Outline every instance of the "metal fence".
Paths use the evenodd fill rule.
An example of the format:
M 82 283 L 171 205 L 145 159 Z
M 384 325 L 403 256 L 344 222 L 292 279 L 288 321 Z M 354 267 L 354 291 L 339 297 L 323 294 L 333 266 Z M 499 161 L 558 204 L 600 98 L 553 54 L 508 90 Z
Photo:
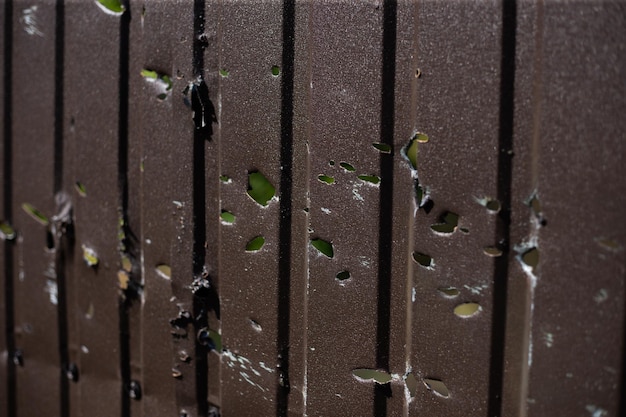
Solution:
M 0 415 L 11 417 L 50 416 L 360 416 L 625 416 L 626 182 L 626 4 L 622 1 L 356 1 L 129 1 L 102 1 L 3 0 L 1 10 L 3 58 L 0 110 L 2 114 L 0 258 L 4 279 L 0 301 Z

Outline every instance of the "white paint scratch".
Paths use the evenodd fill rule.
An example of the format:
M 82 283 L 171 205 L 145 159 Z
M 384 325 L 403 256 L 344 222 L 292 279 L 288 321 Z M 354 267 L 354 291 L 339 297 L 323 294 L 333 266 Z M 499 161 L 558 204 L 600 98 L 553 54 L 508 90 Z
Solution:
M 44 35 L 42 31 L 37 27 L 36 13 L 39 7 L 35 5 L 29 8 L 23 10 L 22 15 L 19 22 L 23 23 L 25 32 L 32 36 L 36 36 L 43 37 Z

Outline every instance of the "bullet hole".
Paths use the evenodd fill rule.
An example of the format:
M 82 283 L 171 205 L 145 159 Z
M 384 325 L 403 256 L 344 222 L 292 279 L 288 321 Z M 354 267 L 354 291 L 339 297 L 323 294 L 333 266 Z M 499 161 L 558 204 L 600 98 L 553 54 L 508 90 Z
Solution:
M 85 185 L 80 182 L 81 181 L 76 181 L 75 184 L 75 189 L 78 194 L 82 197 L 86 197 L 87 196 L 86 189 Z
M 97 267 L 99 263 L 99 259 L 96 252 L 92 249 L 86 246 L 87 245 L 82 245 L 83 255 L 83 259 L 88 266 L 93 268 Z
M 328 176 L 323 174 L 318 176 L 318 180 L 325 183 L 330 185 L 335 183 L 335 181 L 334 177 Z
M 413 252 L 412 257 L 414 261 L 423 267 L 430 270 L 434 269 L 435 264 L 433 258 L 428 255 L 418 252 Z
M 178 368 L 174 367 L 172 369 L 172 376 L 176 379 L 182 379 L 182 373 Z
M 24 359 L 22 350 L 18 349 L 16 349 L 13 354 L 12 356 L 12 360 L 14 364 L 14 365 L 22 367 L 24 366 Z
M 220 76 L 224 77 L 225 78 L 229 76 L 229 71 L 225 69 L 220 69 L 219 72 Z
M 197 333 L 197 340 L 200 345 L 208 347 L 209 350 L 214 350 L 221 354 L 222 350 L 222 339 L 220 334 L 206 327 L 201 329 Z
M 427 143 L 429 140 L 428 136 L 425 134 L 417 132 L 410 140 L 403 150 L 403 153 L 408 160 L 412 169 L 415 170 L 417 169 L 417 165 L 418 145 L 421 143 Z
M 259 333 L 262 331 L 262 327 L 258 322 L 253 319 L 249 318 L 248 320 L 250 325 L 251 325 L 252 329 L 258 333 Z
M 454 309 L 454 314 L 462 318 L 468 318 L 473 316 L 477 314 L 482 311 L 482 307 L 477 303 L 469 302 L 470 303 L 465 303 L 457 305 Z
M 120 0 L 97 0 L 96 4 L 100 7 L 100 9 L 106 13 L 118 16 L 122 14 L 125 10 L 124 6 Z
M 262 236 L 257 236 L 248 242 L 246 246 L 246 251 L 249 252 L 254 252 L 258 251 L 263 247 L 265 242 L 265 238 Z
M 445 212 L 440 218 L 439 223 L 431 225 L 431 229 L 436 232 L 440 234 L 449 234 L 453 233 L 456 229 L 458 225 L 459 215 L 451 212 Z
M 156 266 L 156 271 L 159 276 L 165 279 L 170 280 L 172 271 L 170 266 L 165 264 L 160 264 Z
M 373 369 L 355 369 L 352 373 L 358 379 L 365 381 L 369 381 L 373 380 L 375 382 L 379 384 L 386 384 L 392 381 L 392 376 L 387 372 L 377 370 Z
M 457 297 L 460 293 L 460 292 L 457 288 L 451 287 L 440 287 L 442 288 L 438 288 L 438 291 L 442 293 L 442 295 L 446 297 L 447 298 L 453 298 Z
M 607 250 L 614 252 L 618 252 L 621 248 L 621 247 L 620 243 L 616 240 L 608 238 L 597 238 L 596 241 L 600 246 Z
M 232 182 L 231 178 L 229 176 L 225 175 L 220 175 L 219 180 L 224 183 L 228 183 Z
M 318 238 L 319 239 L 315 239 L 311 240 L 311 245 L 316 249 L 322 254 L 327 257 L 332 259 L 334 256 L 334 251 L 332 243 L 329 242 Z
M 372 143 L 373 147 L 382 153 L 385 153 L 390 154 L 392 150 L 392 149 L 391 145 L 382 143 Z
M 356 177 L 363 181 L 374 185 L 378 185 L 380 182 L 380 177 L 373 175 L 360 175 Z
M 546 226 L 547 222 L 544 217 L 542 211 L 541 204 L 538 195 L 535 193 L 533 193 L 530 198 L 525 202 L 530 208 L 534 216 L 537 220 L 540 226 Z
M 522 253 L 521 258 L 522 262 L 528 266 L 532 268 L 533 272 L 539 263 L 539 252 L 537 248 L 533 247 Z
M 338 273 L 337 272 L 336 279 L 339 281 L 344 281 L 351 278 L 351 275 L 349 271 L 342 271 Z
M 39 223 L 45 226 L 49 225 L 49 221 L 47 217 L 33 206 L 31 204 L 27 203 L 23 203 L 22 206 L 23 211 L 29 215 L 32 218 Z
M 79 378 L 79 371 L 77 365 L 73 363 L 71 363 L 67 366 L 66 371 L 66 376 L 70 381 L 74 382 L 78 382 Z
M 276 65 L 273 65 L 271 69 L 271 73 L 274 77 L 278 77 L 278 76 L 280 73 L 280 67 Z
M 191 357 L 190 356 L 187 352 L 186 350 L 182 350 L 178 352 L 178 358 L 181 362 L 185 363 L 189 363 L 191 361 Z
M 340 167 L 344 169 L 344 170 L 348 172 L 352 172 L 356 171 L 356 170 L 353 165 L 350 164 L 346 162 L 340 162 Z
M 142 392 L 141 387 L 138 381 L 132 380 L 129 385 L 128 392 L 130 398 L 136 400 L 140 400 L 142 396 Z
M 0 221 L 0 239 L 8 241 L 11 241 L 15 239 L 16 235 L 15 231 L 11 225 L 8 222 L 4 221 Z
M 334 166 L 335 165 L 335 161 L 334 160 L 330 160 L 329 163 L 330 166 Z
M 448 398 L 450 394 L 448 389 L 444 383 L 440 380 L 424 378 L 423 382 L 427 389 L 437 395 L 444 398 Z
M 489 247 L 487 247 L 483 248 L 483 253 L 488 256 L 493 257 L 499 257 L 501 256 L 503 252 L 499 248 L 491 246 Z
M 249 184 L 247 194 L 255 201 L 260 205 L 264 207 L 268 205 L 269 201 L 274 197 L 275 193 L 275 188 L 267 179 L 264 175 L 257 171 L 249 172 L 249 179 L 248 177 Z
M 418 386 L 418 382 L 416 378 L 412 373 L 408 373 L 404 378 L 406 387 L 409 393 L 410 397 L 415 397 Z
M 234 214 L 228 211 L 224 210 L 221 211 L 220 217 L 223 224 L 229 225 L 234 223 L 236 218 Z
M 49 250 L 53 250 L 55 247 L 54 237 L 51 231 L 47 229 L 46 234 L 46 248 Z

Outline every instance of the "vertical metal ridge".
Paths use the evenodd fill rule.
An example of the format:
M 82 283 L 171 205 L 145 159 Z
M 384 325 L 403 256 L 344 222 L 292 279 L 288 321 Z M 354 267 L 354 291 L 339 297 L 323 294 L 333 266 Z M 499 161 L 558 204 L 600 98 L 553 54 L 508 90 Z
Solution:
M 281 114 L 280 119 L 281 137 L 280 161 L 282 170 L 280 180 L 280 200 L 279 247 L 277 321 L 278 325 L 277 334 L 277 356 L 278 370 L 277 374 L 276 411 L 276 416 L 286 416 L 288 412 L 288 398 L 290 390 L 289 379 L 290 307 L 290 292 L 291 288 L 290 277 L 291 270 L 292 220 L 292 200 L 293 144 L 294 84 L 295 30 L 295 0 L 283 0 L 282 27 L 282 68 L 281 91 Z
M 125 245 L 129 244 L 128 240 L 130 235 L 128 209 L 129 194 L 128 177 L 129 139 L 128 135 L 129 127 L 129 80 L 130 46 L 130 24 L 131 18 L 130 1 L 127 0 L 123 2 L 125 10 L 120 19 L 119 75 L 118 83 L 119 104 L 118 127 L 118 183 L 119 201 L 125 238 Z M 121 390 L 121 417 L 130 417 L 131 411 L 129 391 L 131 383 L 130 356 L 130 326 L 128 309 L 131 301 L 130 296 L 121 296 L 118 302 L 119 330 Z
M 376 349 L 376 367 L 389 371 L 390 342 L 392 249 L 393 236 L 391 232 L 393 228 L 393 202 L 394 162 L 393 152 L 389 154 L 381 153 L 380 160 L 380 197 L 378 241 L 378 271 Z M 396 50 L 397 26 L 397 0 L 385 0 L 383 8 L 382 69 L 380 127 L 380 142 L 392 146 L 394 142 Z M 387 415 L 387 398 L 391 396 L 391 388 L 389 384 L 376 384 L 374 390 L 374 416 L 383 417 Z
M 514 102 L 517 14 L 517 7 L 516 0 L 503 0 L 502 7 L 501 62 L 499 127 L 498 132 L 497 197 L 500 202 L 501 206 L 496 225 L 496 240 L 502 244 L 502 256 L 495 258 L 493 278 L 493 305 L 491 337 L 488 412 L 488 416 L 500 416 L 502 404 L 505 338 L 510 252 L 511 195 L 512 185 L 512 155 L 514 123 Z
M 11 222 L 13 217 L 12 208 L 13 187 L 12 180 L 12 138 L 12 86 L 13 82 L 12 74 L 13 36 L 13 0 L 5 0 L 4 9 L 4 74 L 3 145 L 3 192 L 4 196 L 3 217 L 5 221 Z M 17 390 L 15 365 L 12 359 L 15 351 L 13 281 L 14 270 L 13 259 L 13 245 L 9 242 L 4 242 L 4 267 L 5 327 L 7 355 L 7 417 L 14 417 L 16 413 L 16 396 Z

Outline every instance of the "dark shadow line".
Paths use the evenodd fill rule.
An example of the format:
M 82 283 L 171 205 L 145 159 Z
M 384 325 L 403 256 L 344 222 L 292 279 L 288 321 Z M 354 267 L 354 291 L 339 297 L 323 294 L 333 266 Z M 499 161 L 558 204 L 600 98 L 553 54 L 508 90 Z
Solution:
M 206 175 L 205 171 L 206 141 L 211 140 L 213 116 L 207 118 L 209 110 L 213 109 L 209 99 L 208 88 L 204 81 L 204 55 L 207 44 L 204 34 L 206 21 L 205 14 L 205 0 L 194 0 L 194 9 L 193 24 L 194 32 L 192 66 L 193 75 L 197 78 L 192 94 L 192 103 L 195 125 L 194 129 L 192 173 L 193 179 L 192 195 L 193 229 L 192 267 L 194 279 L 200 277 L 203 273 L 206 257 L 205 247 L 206 237 Z M 195 345 L 195 381 L 197 409 L 198 416 L 208 416 L 208 349 L 196 340 Z M 195 335 L 201 329 L 208 326 L 208 309 L 204 298 L 194 296 L 193 307 Z
M 619 404 L 619 413 L 616 414 L 619 416 L 626 416 L 626 308 L 622 315 L 622 324 L 623 328 L 622 337 L 622 372 L 620 384 L 620 388 L 618 392 L 621 392 Z M 626 300 L 626 286 L 624 290 L 623 300 Z
M 497 197 L 500 202 L 501 206 L 496 227 L 496 238 L 502 245 L 503 256 L 495 258 L 494 263 L 493 306 L 491 334 L 488 417 L 500 416 L 502 407 L 502 400 L 504 381 L 504 361 L 508 282 L 509 276 L 511 205 L 512 174 L 513 162 L 512 157 L 514 122 L 514 102 L 517 14 L 516 0 L 504 0 L 502 6 L 502 29 L 500 99 L 498 145 Z
M 391 309 L 391 290 L 393 207 L 394 158 L 392 154 L 381 153 L 380 162 L 380 196 L 378 242 L 378 272 L 376 346 L 376 368 L 389 372 Z M 380 142 L 394 147 L 395 103 L 397 18 L 397 0 L 385 0 L 383 7 L 382 70 L 380 124 Z M 374 390 L 374 417 L 383 417 L 387 415 L 387 400 L 391 395 L 391 389 L 390 384 L 381 385 L 376 384 Z
M 64 136 L 64 75 L 65 35 L 65 0 L 57 0 L 55 4 L 55 28 L 54 109 L 54 168 L 53 189 L 56 196 L 63 188 Z M 57 279 L 57 295 L 58 299 L 57 308 L 57 318 L 60 370 L 60 412 L 62 417 L 68 417 L 70 413 L 69 379 L 67 374 L 70 369 L 68 346 L 68 331 L 66 269 L 64 239 L 62 232 L 59 236 L 53 236 L 57 252 L 55 258 Z
M 276 415 L 280 417 L 286 417 L 288 413 L 290 386 L 289 375 L 290 316 L 291 266 L 292 223 L 293 163 L 293 132 L 294 98 L 295 22 L 295 0 L 284 0 L 282 15 L 282 41 L 281 116 L 280 123 L 281 133 L 280 161 L 282 169 L 280 180 L 280 204 L 279 245 L 277 311 L 277 360 Z
M 4 97 L 3 122 L 3 192 L 4 196 L 3 213 L 4 221 L 12 222 L 12 205 L 13 201 L 12 184 L 12 92 L 12 80 L 13 28 L 13 0 L 5 0 L 4 7 L 4 77 L 3 81 Z M 7 417 L 16 417 L 16 368 L 13 358 L 15 351 L 14 323 L 13 277 L 14 273 L 13 252 L 13 243 L 4 241 L 4 279 L 5 325 L 6 349 L 8 353 L 6 366 L 7 370 L 7 402 L 6 407 Z
M 128 208 L 129 194 L 128 188 L 129 142 L 128 136 L 129 124 L 129 77 L 130 55 L 130 25 L 131 19 L 130 0 L 123 1 L 125 10 L 120 19 L 119 34 L 120 38 L 119 57 L 119 74 L 118 85 L 119 103 L 118 126 L 118 189 L 123 223 L 120 227 L 124 228 L 125 240 L 129 240 Z M 129 391 L 131 386 L 130 353 L 130 327 L 128 310 L 130 299 L 126 297 L 121 297 L 118 303 L 119 331 L 120 359 L 121 389 L 121 417 L 131 417 L 131 408 Z M 125 245 L 129 242 L 121 242 Z

